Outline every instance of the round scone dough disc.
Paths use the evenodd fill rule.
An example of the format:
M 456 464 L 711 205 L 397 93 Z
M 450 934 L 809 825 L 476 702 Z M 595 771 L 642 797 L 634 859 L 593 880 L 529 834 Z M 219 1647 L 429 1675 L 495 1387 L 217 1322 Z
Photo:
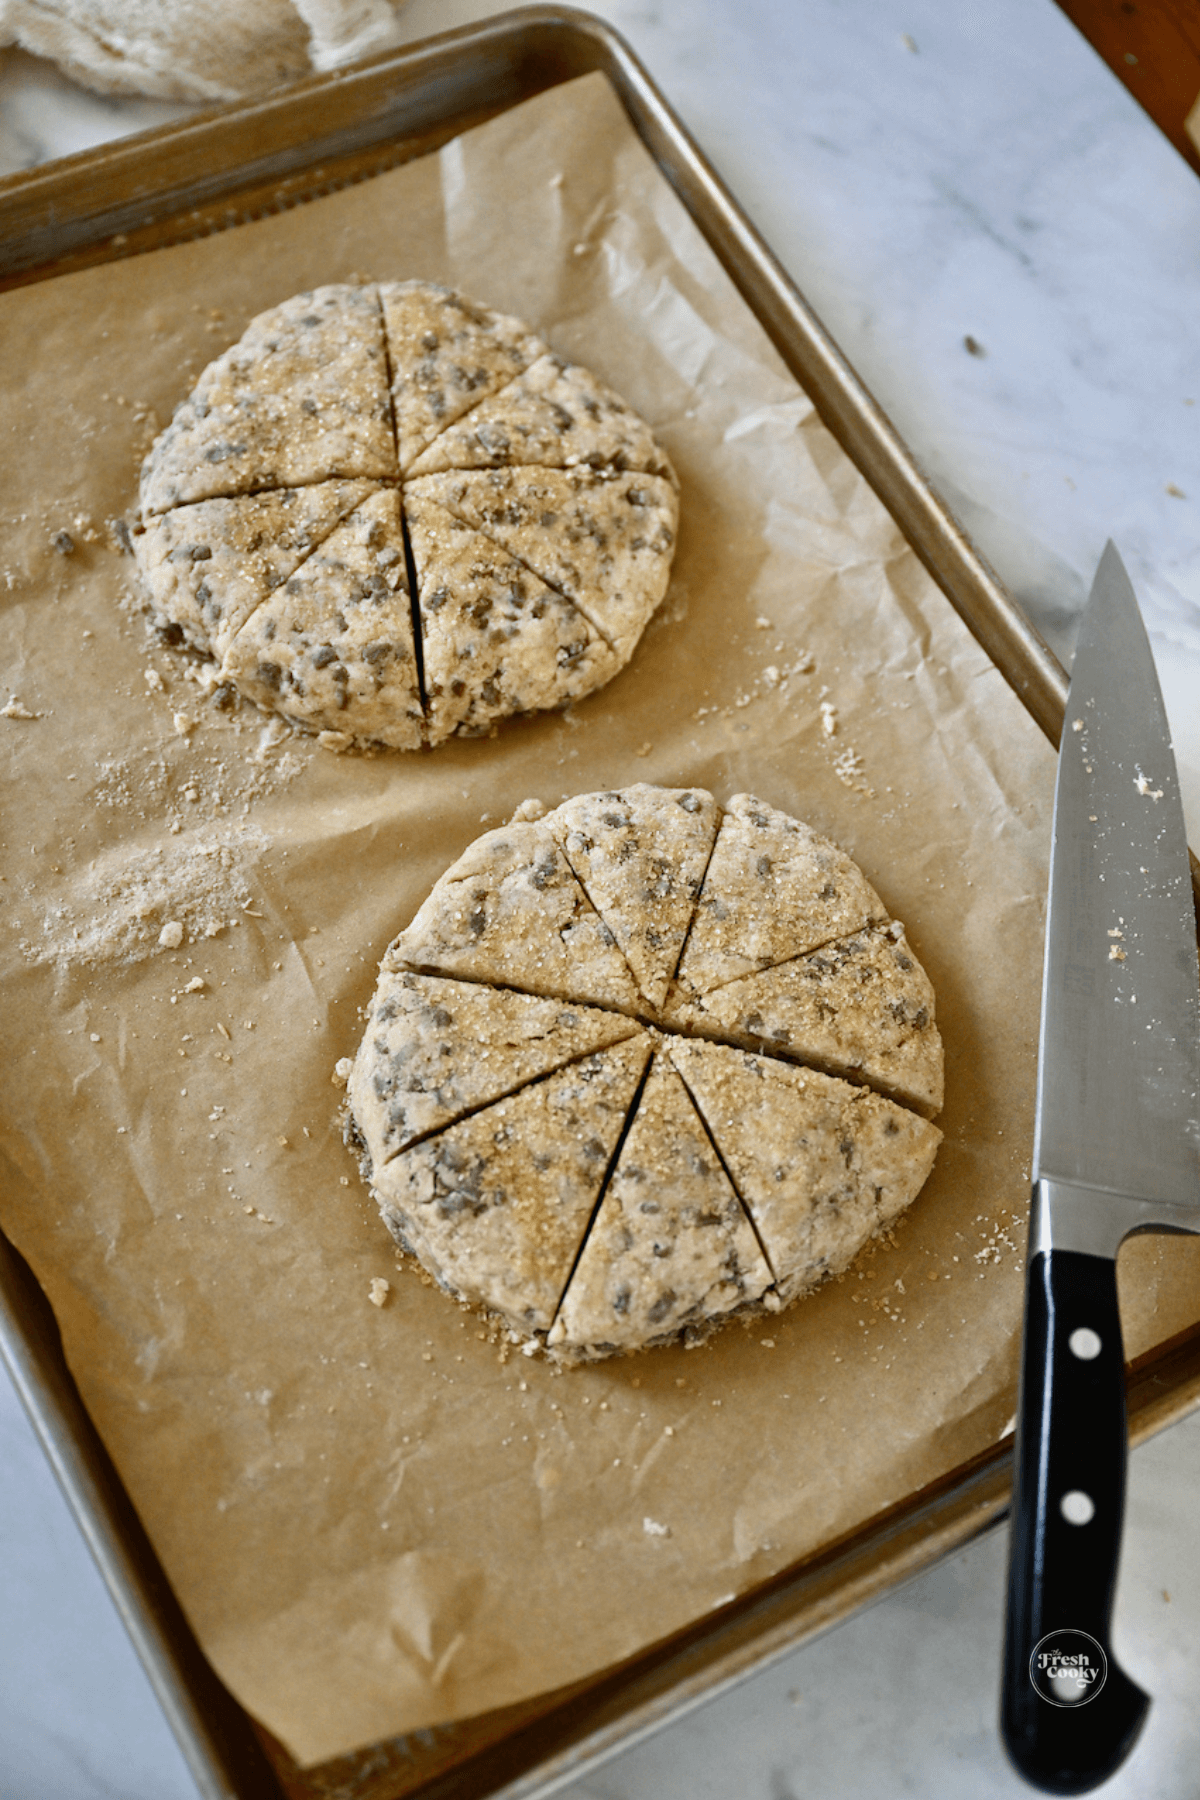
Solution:
M 705 791 L 637 785 L 573 798 L 538 821 L 523 819 L 479 838 L 444 875 L 385 955 L 369 1025 L 351 1075 L 349 1133 L 390 1229 L 453 1294 L 481 1303 L 567 1361 L 594 1358 L 704 1331 L 738 1308 L 777 1309 L 847 1263 L 912 1202 L 930 1172 L 942 1134 L 924 1115 L 940 1105 L 943 1060 L 931 986 L 898 925 L 850 858 L 818 833 L 746 794 L 721 809 Z
M 667 589 L 678 521 L 678 483 L 647 424 L 589 372 L 556 356 L 526 324 L 431 283 L 413 282 L 320 288 L 267 310 L 205 372 L 152 448 L 143 468 L 134 550 L 153 614 L 169 639 L 216 657 L 222 676 L 255 703 L 321 735 L 339 750 L 357 742 L 405 749 L 493 731 L 503 718 L 564 706 L 595 691 L 623 669 Z M 388 563 L 365 567 L 362 551 L 347 552 L 347 524 L 363 510 L 386 530 Z M 346 614 L 333 564 L 343 564 L 354 618 Z M 375 630 L 384 587 L 394 606 L 385 630 Z M 307 617 L 282 594 L 307 590 Z

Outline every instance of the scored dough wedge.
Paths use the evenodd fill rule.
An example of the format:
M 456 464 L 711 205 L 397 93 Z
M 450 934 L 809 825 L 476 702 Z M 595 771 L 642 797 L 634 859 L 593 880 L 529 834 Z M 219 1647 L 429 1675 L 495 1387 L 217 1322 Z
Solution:
M 807 826 L 748 794 L 734 796 L 723 816 L 702 893 L 679 966 L 678 985 L 684 998 L 707 994 L 719 986 L 858 931 L 868 924 L 888 922 L 882 902 L 849 856 Z
M 674 482 L 662 476 L 574 468 L 518 467 L 424 476 L 412 480 L 405 491 L 437 502 L 495 540 L 546 582 L 572 599 L 625 662 L 666 590 L 678 523 L 678 498 Z
M 150 592 L 154 613 L 162 626 L 175 626 L 193 648 L 221 656 L 251 614 L 373 489 L 366 480 L 325 482 L 302 488 L 280 489 L 262 494 L 200 501 L 149 519 L 138 543 L 139 561 Z
M 936 1126 L 876 1094 L 831 1077 L 697 1039 L 671 1039 L 669 1052 L 715 1139 L 771 1262 L 781 1297 L 790 1299 L 848 1265 L 862 1245 L 908 1206 L 928 1176 L 942 1135 Z
M 582 1056 L 628 1038 L 640 1028 L 621 1014 L 473 983 L 403 972 L 382 976 L 373 999 L 367 1029 L 349 1081 L 348 1099 L 367 1153 L 375 1169 L 419 1139 Z
M 941 1109 L 943 1094 L 942 1044 L 934 1022 L 934 996 L 931 983 L 905 941 L 902 925 L 883 927 L 868 927 L 852 937 L 828 943 L 818 950 L 726 984 L 688 1002 L 677 994 L 663 1014 L 669 1024 L 722 1036 L 748 1047 L 814 1065 L 830 1073 L 864 1081 L 929 1116 Z
M 638 994 L 628 969 L 608 929 L 588 899 L 545 822 L 520 822 L 488 833 L 476 841 L 436 885 L 410 925 L 389 947 L 382 966 L 388 970 L 407 968 L 456 976 L 550 996 L 565 996 L 627 1012 L 637 1011 Z
M 414 281 L 382 284 L 379 291 L 393 372 L 392 392 L 401 471 L 405 471 L 429 444 L 459 417 L 501 389 L 546 353 L 547 346 L 521 320 L 496 312 L 437 284 Z
M 619 667 L 615 654 L 573 602 L 549 587 L 501 547 L 440 506 L 411 492 L 404 502 L 417 582 L 421 622 L 429 743 L 441 742 L 454 731 L 481 733 L 500 718 L 550 707 L 596 688 Z
M 645 472 L 674 479 L 671 467 L 646 423 L 629 406 L 586 369 L 548 352 L 497 394 L 476 405 L 443 432 L 413 461 L 406 463 L 406 473 L 415 476 L 447 471 L 522 465 L 567 468 L 586 464 L 594 468 Z
M 598 1212 L 548 1338 L 550 1347 L 594 1355 L 643 1346 L 725 1313 L 762 1295 L 773 1279 L 746 1214 L 708 1138 L 681 1078 L 660 1055 L 654 1063 Z
M 634 1038 L 569 1065 L 390 1159 L 375 1176 L 374 1185 L 388 1227 L 446 1287 L 467 1300 L 484 1303 L 524 1330 L 549 1330 L 652 1047 L 650 1035 L 640 1030 Z
M 145 516 L 202 499 L 350 477 L 393 478 L 398 474 L 381 311 L 376 290 L 333 285 L 294 296 L 256 317 L 238 342 L 210 364 L 153 447 L 142 469 L 141 502 Z
M 559 807 L 552 816 L 552 830 L 589 897 L 617 941 L 642 994 L 652 1007 L 661 1007 L 673 976 L 701 887 L 717 831 L 719 812 L 713 797 L 699 789 L 670 790 L 637 783 L 620 791 L 579 796 Z
M 421 743 L 423 714 L 417 676 L 398 494 L 390 488 L 371 494 L 251 616 L 225 653 L 221 670 L 254 699 L 311 728 L 373 739 L 402 749 Z

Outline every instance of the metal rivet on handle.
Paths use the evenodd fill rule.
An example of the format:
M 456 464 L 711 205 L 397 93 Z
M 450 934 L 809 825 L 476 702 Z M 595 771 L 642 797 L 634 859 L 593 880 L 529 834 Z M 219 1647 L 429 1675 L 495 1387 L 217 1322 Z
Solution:
M 1094 1330 L 1082 1326 L 1071 1333 L 1069 1340 L 1069 1348 L 1077 1359 L 1091 1361 L 1101 1352 L 1102 1340 Z
M 1080 1490 L 1072 1490 L 1064 1494 L 1060 1502 L 1060 1510 L 1063 1517 L 1071 1524 L 1081 1526 L 1091 1521 L 1095 1513 L 1095 1506 L 1090 1496 Z

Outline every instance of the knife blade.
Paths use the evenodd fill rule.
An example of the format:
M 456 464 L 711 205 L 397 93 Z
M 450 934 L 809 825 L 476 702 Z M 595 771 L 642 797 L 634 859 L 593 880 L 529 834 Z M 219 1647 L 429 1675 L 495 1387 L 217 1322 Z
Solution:
M 1039 1056 L 1031 1215 L 1007 1603 L 1001 1726 L 1008 1755 L 1027 1780 L 1048 1793 L 1082 1794 L 1108 1778 L 1132 1748 L 1148 1711 L 1149 1697 L 1115 1662 L 1109 1637 L 1121 1538 L 1127 1440 L 1115 1256 L 1125 1236 L 1143 1230 L 1200 1232 L 1200 996 L 1196 928 L 1183 811 L 1167 720 L 1148 639 L 1129 577 L 1112 542 L 1104 551 L 1082 622 L 1067 702 L 1056 784 Z

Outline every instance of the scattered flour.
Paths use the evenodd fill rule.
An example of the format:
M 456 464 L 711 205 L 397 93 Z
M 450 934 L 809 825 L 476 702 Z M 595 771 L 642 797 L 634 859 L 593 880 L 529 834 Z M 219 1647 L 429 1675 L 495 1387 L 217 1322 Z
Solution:
M 20 948 L 32 963 L 129 964 L 234 926 L 254 900 L 246 874 L 270 844 L 266 835 L 256 828 L 233 826 L 220 830 L 206 830 L 184 840 L 131 851 L 120 844 L 103 853 L 58 896 L 45 898 L 41 934 L 23 941 Z

